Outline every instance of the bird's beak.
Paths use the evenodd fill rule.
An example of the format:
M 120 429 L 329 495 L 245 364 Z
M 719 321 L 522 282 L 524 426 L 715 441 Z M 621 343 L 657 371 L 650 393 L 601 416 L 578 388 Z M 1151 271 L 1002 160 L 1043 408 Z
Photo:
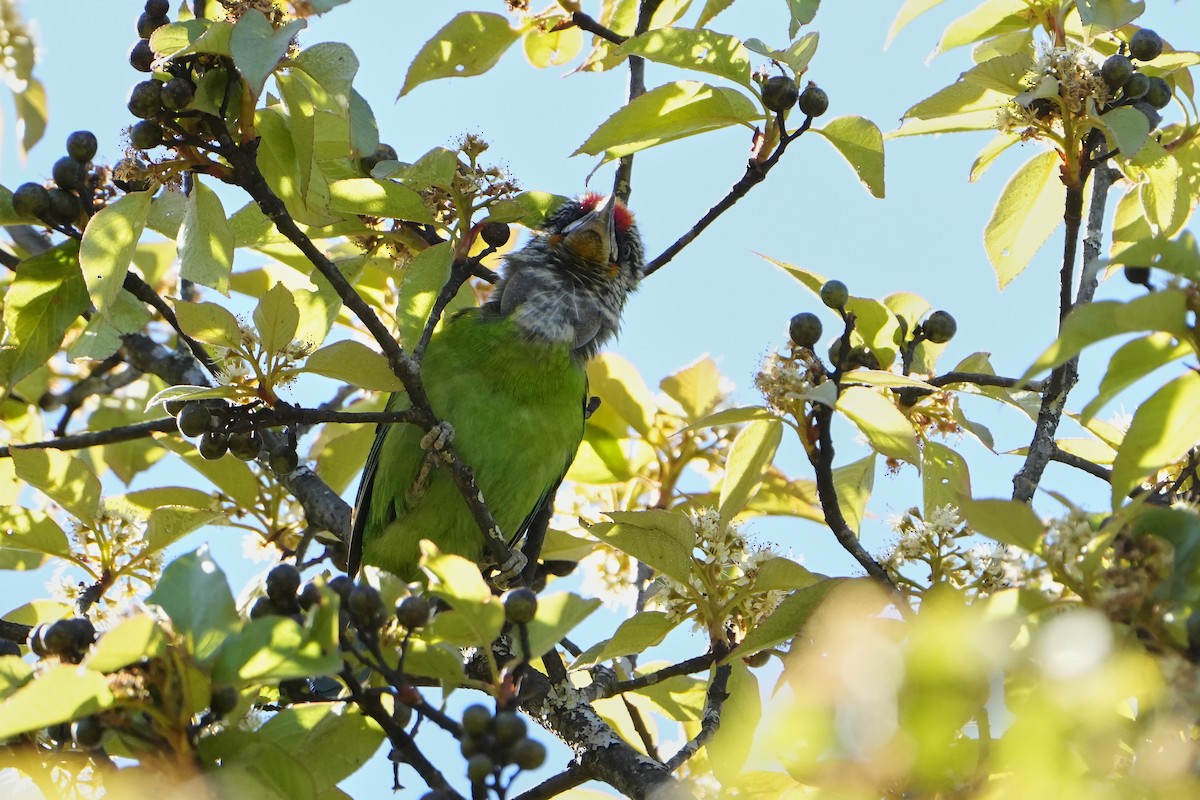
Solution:
M 610 195 L 590 212 L 569 225 L 563 232 L 563 243 L 579 256 L 596 262 L 609 263 L 618 261 L 618 250 L 614 210 L 616 202 L 615 195 Z

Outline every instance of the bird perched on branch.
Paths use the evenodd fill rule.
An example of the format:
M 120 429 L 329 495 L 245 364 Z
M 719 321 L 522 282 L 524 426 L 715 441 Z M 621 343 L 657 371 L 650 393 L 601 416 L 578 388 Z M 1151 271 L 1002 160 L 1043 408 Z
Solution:
M 556 208 L 526 247 L 506 257 L 503 275 L 486 305 L 449 317 L 430 341 L 420 368 L 433 412 L 452 427 L 454 446 L 473 473 L 497 525 L 512 545 L 527 534 L 539 514 L 548 514 L 558 485 L 571 463 L 583 436 L 587 398 L 586 362 L 616 333 L 625 301 L 640 279 L 644 260 L 642 242 L 631 214 L 616 198 L 590 194 Z M 480 561 L 485 538 L 448 473 L 430 451 L 430 437 L 416 425 L 381 423 L 365 466 L 356 501 L 348 566 L 353 575 L 362 563 L 374 564 L 410 580 L 418 577 L 418 541 L 430 538 L 441 550 Z M 389 411 L 408 408 L 408 396 L 397 392 L 387 401 Z

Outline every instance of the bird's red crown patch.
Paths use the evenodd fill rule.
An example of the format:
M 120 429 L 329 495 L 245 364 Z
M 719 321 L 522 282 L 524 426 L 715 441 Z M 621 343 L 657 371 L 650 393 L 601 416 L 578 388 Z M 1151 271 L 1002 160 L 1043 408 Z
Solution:
M 614 220 L 617 231 L 624 232 L 634 223 L 634 216 L 621 201 L 617 199 L 613 212 Z M 606 195 L 595 192 L 588 192 L 581 197 L 579 201 L 581 206 L 587 211 L 591 211 L 606 198 Z

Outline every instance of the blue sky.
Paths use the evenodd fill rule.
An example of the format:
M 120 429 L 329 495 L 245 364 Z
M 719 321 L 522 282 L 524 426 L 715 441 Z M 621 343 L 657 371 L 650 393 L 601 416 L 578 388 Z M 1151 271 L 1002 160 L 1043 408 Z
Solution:
M 759 402 L 751 382 L 759 358 L 785 340 L 788 318 L 805 309 L 821 314 L 829 331 L 834 317 L 794 281 L 755 254 L 762 253 L 845 281 L 854 295 L 879 297 L 895 291 L 913 291 L 957 316 L 960 330 L 940 363 L 944 370 L 974 351 L 989 351 L 1000 374 L 1018 375 L 1053 338 L 1061 235 L 1053 236 L 1028 269 L 1001 294 L 983 251 L 982 231 L 997 197 L 1011 172 L 1037 152 L 1035 144 L 1013 148 L 975 185 L 966 180 L 971 161 L 991 135 L 983 132 L 887 142 L 887 199 L 872 199 L 837 153 L 820 136 L 802 136 L 771 176 L 665 268 L 647 280 L 630 302 L 616 351 L 636 363 L 649 384 L 707 352 L 716 358 L 743 405 Z M 594 159 L 569 156 L 593 129 L 623 103 L 626 73 L 565 75 L 566 69 L 534 70 L 516 47 L 485 77 L 426 83 L 396 102 L 408 63 L 423 42 L 458 10 L 503 10 L 499 1 L 426 3 L 355 0 L 308 24 L 300 45 L 340 40 L 353 46 L 362 64 L 356 84 L 375 110 L 383 137 L 407 160 L 472 130 L 492 144 L 488 157 L 506 165 L 523 187 L 573 195 L 583 190 Z M 51 118 L 46 137 L 23 165 L 17 157 L 11 103 L 5 100 L 0 182 L 11 189 L 25 180 L 44 180 L 70 131 L 86 126 L 100 137 L 99 159 L 114 161 L 121 156 L 120 132 L 133 121 L 124 107 L 127 89 L 141 78 L 125 61 L 141 4 L 132 0 L 43 0 L 22 3 L 24 15 L 34 21 L 42 51 L 36 73 L 48 88 Z M 928 59 L 945 24 L 977 5 L 969 0 L 950 0 L 909 27 L 884 51 L 885 34 L 900 3 L 825 3 L 810 29 L 820 31 L 820 47 L 806 78 L 816 81 L 832 98 L 827 120 L 850 113 L 871 118 L 886 132 L 895 128 L 904 109 L 951 82 L 972 63 L 965 49 Z M 631 201 L 651 256 L 660 252 L 716 202 L 742 173 L 749 145 L 747 130 L 735 128 L 674 143 L 637 155 Z M 845 574 L 857 569 L 824 529 L 807 522 L 756 522 L 750 529 L 790 550 L 818 571 Z M 785 0 L 741 0 L 709 25 L 715 30 L 780 46 L 788 42 Z M 874 550 L 887 539 L 882 520 L 919 502 L 919 478 L 910 466 L 894 479 L 879 475 L 865 538 Z M 1200 48 L 1200 7 L 1193 3 L 1152 2 L 1143 21 L 1181 49 Z M 977 496 L 1008 496 L 1019 459 L 996 457 L 964 441 Z M 1099 508 L 1107 502 L 1099 482 L 1051 466 L 1047 481 Z M 1027 445 L 1031 426 L 1011 412 L 985 415 L 1001 450 Z M 5 611 L 40 589 L 44 576 L 6 579 L 0 603 Z M 793 474 L 812 477 L 798 446 L 787 445 L 780 465 Z M 861 456 L 851 430 L 839 430 L 839 464 Z M 647 68 L 648 87 L 684 76 L 652 63 Z M 1099 298 L 1131 296 L 1120 278 L 1101 287 Z M 610 167 L 599 170 L 592 187 L 606 192 L 613 174 Z M 238 588 L 251 572 L 222 561 Z M 1080 408 L 1096 377 L 1081 383 L 1071 407 Z M 370 782 L 354 779 L 359 788 L 379 787 L 383 774 L 374 769 Z

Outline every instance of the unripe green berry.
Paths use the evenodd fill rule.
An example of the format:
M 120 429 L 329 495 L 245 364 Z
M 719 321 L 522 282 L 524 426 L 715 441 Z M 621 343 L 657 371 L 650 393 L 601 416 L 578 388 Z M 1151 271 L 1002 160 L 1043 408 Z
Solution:
M 212 415 L 208 408 L 197 402 L 188 402 L 178 413 L 176 420 L 179 431 L 185 436 L 190 438 L 201 435 L 209 430 L 213 421 Z
M 408 595 L 397 606 L 396 613 L 399 623 L 409 629 L 420 629 L 428 622 L 430 611 L 430 603 L 425 597 L 418 595 Z
M 1142 99 L 1154 108 L 1159 109 L 1165 108 L 1170 102 L 1172 98 L 1172 89 L 1166 80 L 1157 76 L 1149 77 L 1149 87 Z
M 823 115 L 829 108 L 829 99 L 826 92 L 810 82 L 806 88 L 799 94 L 798 102 L 801 112 L 810 117 L 817 117 Z
M 1163 52 L 1163 42 L 1160 36 L 1153 30 L 1144 28 L 1136 32 L 1129 41 L 1128 46 L 1130 55 L 1137 60 L 1145 62 L 1153 60 Z
M 516 743 L 512 751 L 512 758 L 514 763 L 523 770 L 530 770 L 539 768 L 544 764 L 546 757 L 546 748 L 539 742 L 530 738 L 525 738 Z
M 785 76 L 778 75 L 767 78 L 762 87 L 762 97 L 765 108 L 773 112 L 784 112 L 797 102 L 799 95 L 798 87 L 792 78 Z
M 271 453 L 268 462 L 271 469 L 275 472 L 281 474 L 288 474 L 294 471 L 298 468 L 298 457 L 295 451 L 290 448 L 285 447 Z
M 45 215 L 49 209 L 50 201 L 49 193 L 43 185 L 31 182 L 22 184 L 13 192 L 12 201 L 13 209 L 19 216 L 29 219 L 38 219 Z
M 413 712 L 412 707 L 405 703 L 396 700 L 394 706 L 392 716 L 394 721 L 401 727 L 407 727 L 412 718 Z
M 163 84 L 156 80 L 147 80 L 136 84 L 130 91 L 127 103 L 128 110 L 135 116 L 144 119 L 149 119 L 158 115 L 163 110 L 161 101 Z
M 929 315 L 921 327 L 927 340 L 937 344 L 943 344 L 949 342 L 957 332 L 957 323 L 953 316 L 946 311 L 938 310 Z
M 390 145 L 381 143 L 375 153 L 368 156 L 364 156 L 360 161 L 360 166 L 365 174 L 370 175 L 372 170 L 375 166 L 383 161 L 392 160 L 397 160 L 398 156 L 396 150 Z
M 496 713 L 492 723 L 493 731 L 497 743 L 503 747 L 508 747 L 524 737 L 526 732 L 526 723 L 515 711 L 504 710 Z
M 495 764 L 492 758 L 488 755 L 480 753 L 473 756 L 468 760 L 467 769 L 467 776 L 472 784 L 482 784 L 495 771 Z
M 831 343 L 828 353 L 830 364 L 835 368 L 842 366 L 844 361 L 849 354 L 850 349 L 842 337 L 839 337 Z
M 824 329 L 820 320 L 815 314 L 808 312 L 803 312 L 793 316 L 789 323 L 789 336 L 793 344 L 799 347 L 812 348 L 819 340 Z
M 218 460 L 228 453 L 228 435 L 219 431 L 207 431 L 201 435 L 197 448 L 201 457 L 207 460 Z
M 759 668 L 765 666 L 770 660 L 770 650 L 762 650 L 742 659 L 749 668 Z
M 1126 55 L 1114 54 L 1106 59 L 1101 66 L 1100 72 L 1105 84 L 1114 90 L 1121 88 L 1133 73 L 1134 69 L 1130 60 Z
M 1122 87 L 1122 95 L 1124 99 L 1137 99 L 1142 97 L 1149 91 L 1150 85 L 1149 78 L 1145 75 L 1139 72 L 1134 72 Z
M 93 159 L 97 152 L 98 142 L 95 134 L 90 131 L 83 130 L 71 133 L 66 140 L 66 149 L 69 156 L 79 162 L 85 164 Z
M 532 621 L 536 615 L 538 600 L 536 593 L 531 589 L 523 587 L 507 591 L 503 598 L 503 604 L 507 621 L 514 624 L 526 624 Z
M 368 584 L 360 582 L 354 586 L 347 597 L 346 606 L 350 613 L 361 625 L 376 626 L 382 621 L 383 603 L 382 598 L 378 590 Z
M 844 283 L 838 280 L 831 280 L 822 285 L 820 292 L 820 297 L 822 301 L 827 307 L 837 310 L 844 308 L 849 299 L 848 288 Z
M 69 190 L 77 190 L 83 187 L 86 179 L 86 169 L 80 162 L 68 156 L 64 156 L 56 161 L 52 169 L 52 175 L 55 182 L 59 187 Z
M 492 711 L 482 704 L 473 704 L 464 709 L 462 720 L 462 728 L 466 733 L 477 736 L 487 733 L 492 719 Z

